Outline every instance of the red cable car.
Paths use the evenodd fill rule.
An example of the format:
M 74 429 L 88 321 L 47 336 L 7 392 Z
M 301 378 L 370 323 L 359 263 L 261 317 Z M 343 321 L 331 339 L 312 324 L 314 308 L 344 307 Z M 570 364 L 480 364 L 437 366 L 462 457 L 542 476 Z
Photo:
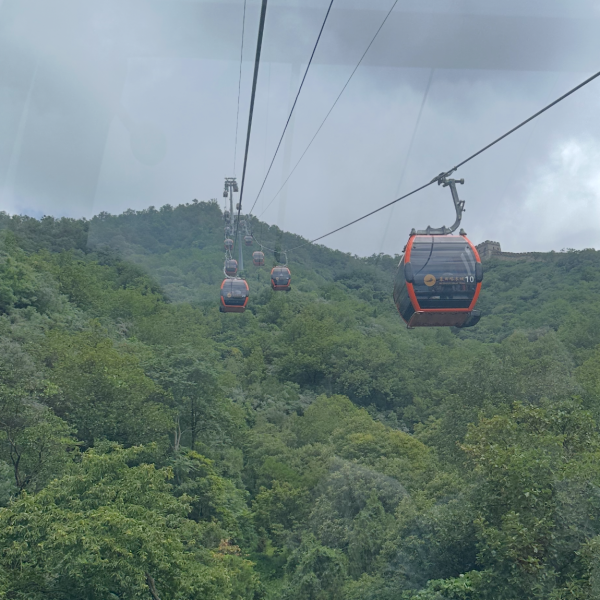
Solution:
M 225 274 L 228 276 L 234 277 L 237 273 L 238 269 L 238 265 L 237 260 L 231 259 L 225 261 Z
M 243 313 L 247 306 L 249 295 L 249 288 L 247 282 L 242 279 L 234 278 L 236 279 L 226 279 L 222 282 L 221 289 L 220 307 L 219 308 L 220 312 L 229 313 Z
M 264 266 L 265 264 L 265 260 L 264 253 L 261 251 L 255 251 L 252 256 L 253 264 L 253 265 L 258 267 L 260 266 Z
M 291 274 L 289 268 L 284 266 L 277 266 L 272 269 L 271 274 L 271 286 L 274 291 L 284 291 L 289 292 L 291 288 Z
M 482 315 L 475 307 L 480 292 L 483 275 L 481 260 L 475 247 L 462 229 L 459 236 L 449 235 L 459 226 L 465 202 L 459 200 L 455 184 L 463 181 L 443 178 L 438 182 L 446 187 L 450 185 L 458 219 L 451 228 L 442 227 L 438 229 L 428 228 L 422 231 L 412 230 L 396 275 L 393 296 L 396 307 L 409 328 L 420 327 L 452 326 L 461 328 L 475 326 Z
M 248 235 L 244 236 L 244 241 L 246 246 L 252 246 L 253 244 L 253 238 L 251 235 Z
M 231 251 L 233 248 L 234 244 L 233 240 L 228 238 L 229 239 L 225 239 L 224 244 L 225 249 Z

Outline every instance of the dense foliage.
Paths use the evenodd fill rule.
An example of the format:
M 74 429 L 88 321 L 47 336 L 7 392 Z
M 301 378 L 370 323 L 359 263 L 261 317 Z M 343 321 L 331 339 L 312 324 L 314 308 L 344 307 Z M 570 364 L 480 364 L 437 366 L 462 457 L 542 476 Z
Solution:
M 222 214 L 216 202 L 95 216 L 91 221 L 0 216 L 0 598 L 74 600 L 82 598 L 353 600 L 589 600 L 600 596 L 600 256 L 593 250 L 530 255 L 526 261 L 487 261 L 481 307 L 486 315 L 474 330 L 407 331 L 391 303 L 391 282 L 397 258 L 381 255 L 363 259 L 309 244 L 289 258 L 293 276 L 292 294 L 270 292 L 267 268 L 251 267 L 251 248 L 244 249 L 251 294 L 249 310 L 241 315 L 220 315 L 217 302 L 222 272 Z M 253 233 L 272 249 L 299 244 L 302 239 L 254 220 Z

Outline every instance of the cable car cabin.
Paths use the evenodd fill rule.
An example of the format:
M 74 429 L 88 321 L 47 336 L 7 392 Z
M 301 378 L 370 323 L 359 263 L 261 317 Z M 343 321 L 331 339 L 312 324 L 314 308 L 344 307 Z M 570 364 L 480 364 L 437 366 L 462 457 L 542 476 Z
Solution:
M 253 238 L 251 235 L 248 235 L 244 236 L 244 242 L 246 246 L 252 246 L 253 244 Z
M 233 249 L 234 243 L 232 239 L 225 239 L 224 244 L 225 249 L 230 251 Z
M 265 260 L 264 253 L 261 251 L 255 251 L 252 256 L 253 264 L 253 265 L 258 267 L 260 266 L 264 266 L 265 264 Z
M 242 313 L 245 311 L 249 296 L 249 287 L 244 279 L 225 279 L 221 284 L 220 312 L 226 312 Z
M 230 260 L 226 260 L 225 265 L 225 274 L 232 277 L 236 275 L 237 273 L 238 268 L 238 264 L 237 260 L 231 259 Z
M 291 288 L 291 274 L 289 268 L 287 267 L 278 266 L 273 268 L 271 272 L 271 285 L 273 290 L 278 291 L 284 291 L 288 292 Z
M 230 213 L 229 210 L 225 210 L 223 214 L 224 219 L 225 221 L 229 221 L 230 217 Z
M 409 328 L 442 326 L 469 327 L 476 325 L 482 315 L 475 307 L 480 291 L 483 273 L 480 257 L 475 247 L 465 236 L 433 235 L 411 235 L 396 274 L 393 297 L 397 309 Z

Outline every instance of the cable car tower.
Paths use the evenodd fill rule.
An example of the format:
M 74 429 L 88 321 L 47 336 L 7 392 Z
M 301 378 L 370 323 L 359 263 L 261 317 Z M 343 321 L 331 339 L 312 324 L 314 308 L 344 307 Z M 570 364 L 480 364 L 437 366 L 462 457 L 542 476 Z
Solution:
M 223 196 L 225 198 L 229 198 L 230 207 L 229 214 L 229 226 L 231 231 L 235 233 L 235 218 L 233 198 L 233 193 L 239 192 L 238 184 L 235 177 L 225 177 Z M 239 251 L 239 258 L 238 260 L 239 270 L 243 271 L 244 267 L 243 261 L 242 240 L 242 233 L 238 223 L 237 240 Z M 237 209 L 237 204 L 235 208 Z

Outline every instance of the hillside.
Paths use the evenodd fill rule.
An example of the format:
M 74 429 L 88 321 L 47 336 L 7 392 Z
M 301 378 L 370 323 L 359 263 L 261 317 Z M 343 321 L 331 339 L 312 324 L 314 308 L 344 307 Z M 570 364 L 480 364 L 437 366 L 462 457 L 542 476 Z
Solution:
M 222 277 L 223 220 L 217 203 L 196 203 L 80 220 L 0 216 L 0 598 L 148 598 L 153 588 L 161 599 L 440 600 L 596 598 L 600 554 L 597 487 L 600 483 L 600 253 L 593 250 L 538 254 L 535 261 L 487 261 L 480 304 L 485 316 L 473 330 L 407 330 L 391 302 L 391 284 L 398 256 L 357 257 L 310 244 L 289 257 L 294 280 L 292 294 L 271 293 L 267 267 L 257 271 L 250 263 L 252 248 L 244 249 L 251 294 L 249 310 L 241 316 L 218 313 L 218 290 Z M 256 221 L 252 229 L 269 247 L 299 245 L 303 239 Z

